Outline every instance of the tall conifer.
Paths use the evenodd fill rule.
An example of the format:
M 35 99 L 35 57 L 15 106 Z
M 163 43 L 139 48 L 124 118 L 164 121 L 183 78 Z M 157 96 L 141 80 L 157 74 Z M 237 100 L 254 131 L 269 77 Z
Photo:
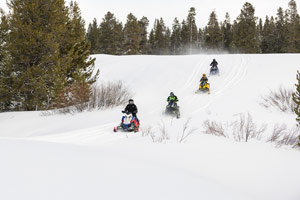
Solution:
M 123 50 L 124 37 L 123 34 L 123 27 L 121 23 L 117 21 L 113 13 L 109 12 L 107 12 L 103 19 L 104 20 L 100 23 L 99 30 L 99 52 L 105 54 L 118 55 L 122 54 Z
M 100 52 L 99 49 L 99 42 L 100 32 L 97 21 L 94 17 L 93 23 L 91 24 L 89 24 L 87 32 L 87 36 L 90 43 L 91 45 L 91 49 L 90 47 L 91 54 L 96 54 Z
M 237 19 L 233 29 L 233 42 L 236 49 L 241 52 L 248 53 L 259 53 L 259 41 L 257 29 L 256 25 L 257 17 L 255 17 L 255 8 L 250 3 L 246 2 L 243 6 L 243 7 L 240 14 Z
M 125 54 L 133 55 L 138 54 L 140 54 L 140 44 L 142 40 L 141 31 L 140 26 L 136 17 L 131 13 L 127 15 L 127 21 L 124 28 L 124 41 L 125 47 L 124 45 Z
M 9 0 L 8 5 L 10 10 L 9 21 L 9 32 L 7 42 L 8 51 L 11 58 L 9 65 L 13 72 L 12 83 L 14 108 L 20 110 L 39 110 L 46 109 L 54 105 L 58 95 L 64 92 L 65 88 L 77 83 L 90 84 L 94 82 L 96 77 L 92 77 L 94 59 L 89 59 L 89 44 L 84 27 L 84 22 L 81 17 L 79 8 L 77 3 L 71 2 L 69 7 L 65 6 L 64 0 L 52 0 L 48 1 L 38 0 Z
M 207 25 L 204 30 L 204 44 L 207 49 L 214 49 L 218 50 L 221 48 L 222 44 L 222 35 L 218 20 L 217 21 L 217 17 L 215 11 L 213 11 L 210 15 L 208 24 Z

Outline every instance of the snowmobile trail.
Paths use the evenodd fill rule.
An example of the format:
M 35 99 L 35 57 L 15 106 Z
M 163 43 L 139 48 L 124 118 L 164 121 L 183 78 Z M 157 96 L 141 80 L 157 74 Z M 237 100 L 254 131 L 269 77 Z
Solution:
M 112 136 L 111 134 L 113 126 L 119 122 L 113 122 L 115 123 L 110 123 L 98 126 L 96 126 L 89 128 L 72 131 L 54 134 L 50 135 L 42 136 L 33 136 L 29 138 L 32 140 L 36 140 L 52 142 L 73 144 L 84 145 L 96 143 L 99 144 L 99 143 L 104 144 L 113 143 L 117 141 L 125 138 L 125 136 L 121 134 L 116 134 Z
M 220 68 L 221 74 L 220 72 L 220 76 L 209 76 L 209 82 L 211 86 L 211 94 L 207 95 L 206 93 L 202 94 L 197 94 L 193 97 L 189 99 L 189 103 L 197 105 L 195 109 L 189 113 L 193 114 L 197 114 L 197 113 L 202 111 L 207 108 L 217 99 L 222 97 L 228 91 L 232 90 L 233 87 L 237 86 L 240 82 L 244 80 L 247 74 L 248 62 L 243 56 L 242 58 L 234 59 L 234 64 L 231 66 L 225 66 L 222 68 Z

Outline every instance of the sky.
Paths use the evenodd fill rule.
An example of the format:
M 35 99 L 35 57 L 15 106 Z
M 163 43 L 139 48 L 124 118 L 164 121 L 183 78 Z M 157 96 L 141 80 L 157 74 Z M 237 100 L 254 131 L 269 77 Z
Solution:
M 152 28 L 156 18 L 162 17 L 166 25 L 171 28 L 174 18 L 177 17 L 181 21 L 186 18 L 190 7 L 195 7 L 196 11 L 196 22 L 198 26 L 202 28 L 207 24 L 210 13 L 215 10 L 219 21 L 224 20 L 225 13 L 229 12 L 232 22 L 238 16 L 243 5 L 247 0 L 76 0 L 78 3 L 82 13 L 82 15 L 87 25 L 92 22 L 95 17 L 99 23 L 107 12 L 109 11 L 115 14 L 116 18 L 124 24 L 126 22 L 126 18 L 129 13 L 132 13 L 139 19 L 144 16 L 148 18 L 150 22 L 150 27 Z M 275 16 L 278 8 L 281 7 L 287 9 L 289 0 L 248 0 L 256 9 L 256 16 L 260 17 L 264 19 L 266 15 Z M 6 0 L 0 0 L 0 7 L 7 11 Z M 299 8 L 300 0 L 295 0 Z M 70 2 L 70 0 L 66 0 L 66 2 Z

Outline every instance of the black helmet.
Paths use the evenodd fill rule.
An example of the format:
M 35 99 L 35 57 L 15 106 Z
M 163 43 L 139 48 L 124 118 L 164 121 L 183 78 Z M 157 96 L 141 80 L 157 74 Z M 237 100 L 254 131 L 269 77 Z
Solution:
M 174 96 L 174 93 L 172 92 L 171 91 L 170 96 Z
M 213 61 L 216 61 L 214 58 Z
M 131 102 L 135 102 L 134 101 L 133 99 L 129 99 L 129 103 Z

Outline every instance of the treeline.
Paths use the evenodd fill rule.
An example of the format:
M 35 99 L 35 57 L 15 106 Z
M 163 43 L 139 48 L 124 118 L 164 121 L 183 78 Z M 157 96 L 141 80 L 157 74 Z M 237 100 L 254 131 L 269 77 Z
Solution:
M 94 63 L 95 59 L 91 59 L 89 51 L 90 47 L 89 42 L 86 36 L 85 24 L 80 15 L 80 11 L 77 3 L 72 1 L 67 7 L 64 0 L 7 0 L 10 13 L 6 15 L 0 8 L 0 112 L 14 110 L 24 111 L 33 110 L 43 110 L 68 106 L 78 103 L 87 101 L 91 91 L 91 84 L 97 79 L 97 73 L 93 76 Z
M 127 16 L 127 20 L 124 26 L 110 11 L 105 15 L 99 26 L 96 19 L 88 26 L 87 35 L 91 45 L 91 54 L 97 54 L 128 55 L 143 54 L 166 55 L 191 54 L 205 52 L 221 52 L 225 51 L 231 53 L 296 53 L 300 52 L 300 22 L 296 2 L 292 0 L 288 3 L 288 9 L 284 10 L 280 7 L 277 11 L 276 17 L 267 17 L 263 20 L 255 16 L 255 8 L 248 2 L 244 4 L 238 17 L 232 23 L 229 14 L 226 12 L 225 21 L 219 22 L 215 10 L 210 14 L 208 23 L 203 29 L 196 26 L 196 11 L 194 7 L 190 8 L 187 17 L 181 23 L 176 17 L 171 28 L 167 27 L 162 18 L 155 20 L 154 25 L 150 32 L 148 33 L 149 20 L 145 17 L 138 19 L 131 13 Z

